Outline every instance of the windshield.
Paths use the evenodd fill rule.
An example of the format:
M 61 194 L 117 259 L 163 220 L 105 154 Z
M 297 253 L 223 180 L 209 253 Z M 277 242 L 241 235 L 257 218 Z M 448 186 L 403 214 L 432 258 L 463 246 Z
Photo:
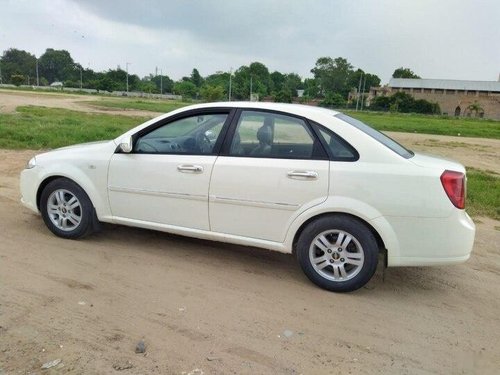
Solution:
M 414 153 L 403 146 L 391 138 L 360 121 L 344 114 L 340 113 L 334 116 L 348 123 L 353 126 L 362 131 L 384 145 L 401 156 L 408 159 L 414 156 Z

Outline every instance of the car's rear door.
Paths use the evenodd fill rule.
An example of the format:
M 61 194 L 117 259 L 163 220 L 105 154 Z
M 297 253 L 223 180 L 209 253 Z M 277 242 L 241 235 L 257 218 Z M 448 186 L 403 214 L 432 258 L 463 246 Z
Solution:
M 305 210 L 326 200 L 328 192 L 329 176 L 329 161 L 326 153 L 307 121 L 301 118 L 274 112 L 257 110 L 239 110 L 234 120 L 221 154 L 216 160 L 212 173 L 209 196 L 209 211 L 211 231 L 277 242 L 282 242 L 290 224 L 297 215 Z

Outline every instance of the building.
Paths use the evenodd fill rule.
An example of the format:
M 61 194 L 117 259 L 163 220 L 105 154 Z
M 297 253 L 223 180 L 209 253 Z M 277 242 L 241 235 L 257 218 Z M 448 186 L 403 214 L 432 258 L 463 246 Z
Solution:
M 372 99 L 379 96 L 391 95 L 397 92 L 404 92 L 410 94 L 416 99 L 424 99 L 428 101 L 438 103 L 441 109 L 442 113 L 452 116 L 474 116 L 500 120 L 500 76 L 498 81 L 478 81 L 456 80 L 392 78 L 387 86 L 381 87 L 371 87 L 367 102 L 367 107 Z

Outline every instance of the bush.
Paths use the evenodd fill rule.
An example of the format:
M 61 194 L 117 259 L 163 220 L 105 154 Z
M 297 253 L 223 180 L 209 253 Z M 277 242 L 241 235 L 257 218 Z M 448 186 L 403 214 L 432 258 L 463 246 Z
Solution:
M 219 101 L 225 98 L 224 88 L 222 86 L 216 85 L 204 85 L 200 90 L 200 94 L 202 98 L 202 99 L 208 102 L 212 102 Z
M 440 114 L 441 112 L 439 105 L 435 103 L 422 99 L 415 100 L 411 95 L 403 92 L 398 92 L 390 96 L 380 96 L 375 98 L 370 105 L 370 109 L 375 110 L 389 111 L 393 112 L 408 113 L 435 114 Z
M 329 107 L 336 108 L 345 106 L 346 101 L 345 100 L 341 95 L 337 93 L 332 93 L 334 94 L 327 94 L 323 101 L 321 101 L 319 105 L 323 107 Z
M 16 85 L 17 86 L 21 85 L 25 82 L 25 78 L 24 76 L 19 74 L 16 74 L 11 76 L 11 80 L 12 84 Z
M 69 80 L 67 80 L 63 82 L 64 86 L 64 87 L 77 88 L 81 87 L 80 86 L 80 82 Z
M 290 90 L 283 89 L 277 93 L 274 97 L 274 101 L 277 102 L 288 103 L 292 103 L 292 95 L 290 91 Z

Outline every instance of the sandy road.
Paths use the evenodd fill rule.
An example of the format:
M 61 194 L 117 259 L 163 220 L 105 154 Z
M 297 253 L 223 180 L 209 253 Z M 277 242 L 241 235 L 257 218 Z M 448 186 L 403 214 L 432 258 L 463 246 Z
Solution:
M 480 218 L 475 249 L 470 261 L 462 265 L 446 267 L 388 269 L 383 282 L 381 268 L 366 287 L 355 293 L 341 295 L 321 291 L 306 279 L 291 256 L 230 245 L 200 241 L 137 229 L 109 225 L 100 233 L 82 241 L 61 240 L 49 233 L 39 217 L 22 208 L 18 202 L 18 173 L 33 151 L 0 151 L 0 367 L 6 374 L 51 373 L 102 374 L 117 373 L 114 368 L 134 366 L 122 372 L 132 374 L 181 374 L 199 368 L 206 374 L 262 374 L 417 373 L 494 373 L 500 366 L 500 350 L 497 343 L 500 332 L 500 223 Z M 40 365 L 56 358 L 62 359 L 63 367 L 41 372 Z M 134 353 L 135 343 L 143 338 L 147 345 L 147 356 Z M 283 333 L 291 330 L 291 338 Z
M 18 173 L 35 151 L 0 151 L 0 374 L 187 374 L 198 368 L 205 374 L 466 374 L 497 374 L 500 367 L 498 340 L 500 332 L 500 222 L 479 217 L 476 242 L 472 258 L 465 264 L 447 267 L 387 269 L 384 280 L 381 267 L 367 286 L 354 293 L 339 295 L 320 290 L 307 280 L 291 256 L 248 248 L 196 240 L 143 230 L 108 225 L 101 232 L 82 241 L 67 241 L 55 237 L 45 228 L 40 217 L 21 207 L 18 201 Z M 475 139 L 456 144 L 456 138 L 398 134 L 397 138 L 436 153 L 456 157 L 468 166 L 495 170 L 498 166 L 498 143 Z M 147 346 L 146 356 L 134 353 L 135 344 L 143 338 Z M 41 370 L 42 363 L 61 358 L 62 364 L 49 370 Z M 437 146 L 434 138 L 443 145 Z
M 98 107 L 92 105 L 87 102 L 99 100 L 103 96 L 67 94 L 40 92 L 24 91 L 8 90 L 2 89 L 0 92 L 0 113 L 15 113 L 17 106 L 26 106 L 30 105 L 66 109 L 77 111 L 109 114 L 116 115 L 138 116 L 145 117 L 153 117 L 160 114 L 148 111 L 117 109 Z M 109 98 L 112 100 L 117 98 Z

